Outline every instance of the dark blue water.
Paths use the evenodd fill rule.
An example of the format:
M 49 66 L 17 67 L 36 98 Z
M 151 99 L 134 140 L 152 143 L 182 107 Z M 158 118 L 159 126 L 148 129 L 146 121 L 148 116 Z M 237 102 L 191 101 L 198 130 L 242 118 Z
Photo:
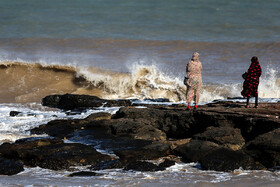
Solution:
M 232 1 L 216 0 L 141 0 L 83 0 L 81 1 L 75 0 L 0 0 L 0 38 L 32 38 L 37 37 L 60 38 L 98 38 L 150 40 L 160 40 L 208 41 L 241 41 L 260 42 L 276 41 L 280 39 L 280 2 L 277 0 L 269 0 L 265 1 L 261 0 L 236 0 Z

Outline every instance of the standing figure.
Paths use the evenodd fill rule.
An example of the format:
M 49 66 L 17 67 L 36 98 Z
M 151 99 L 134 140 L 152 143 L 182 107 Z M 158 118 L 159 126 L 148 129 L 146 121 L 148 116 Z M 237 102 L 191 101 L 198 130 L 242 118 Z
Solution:
M 242 75 L 244 76 L 242 76 L 245 80 L 243 84 L 243 89 L 241 93 L 244 98 L 247 98 L 246 108 L 249 108 L 249 101 L 250 97 L 255 97 L 255 108 L 258 108 L 258 93 L 259 77 L 261 76 L 262 72 L 262 70 L 257 57 L 255 55 L 251 60 L 251 64 L 247 72 Z
M 192 108 L 191 107 L 191 101 L 194 99 L 195 104 L 195 108 L 197 108 L 197 103 L 198 105 L 202 84 L 202 74 L 201 76 L 202 69 L 202 65 L 200 61 L 199 60 L 199 53 L 197 52 L 195 52 L 192 57 L 190 61 L 188 63 L 186 67 L 186 71 L 188 80 L 187 79 L 187 84 L 186 101 L 188 105 L 188 109 Z

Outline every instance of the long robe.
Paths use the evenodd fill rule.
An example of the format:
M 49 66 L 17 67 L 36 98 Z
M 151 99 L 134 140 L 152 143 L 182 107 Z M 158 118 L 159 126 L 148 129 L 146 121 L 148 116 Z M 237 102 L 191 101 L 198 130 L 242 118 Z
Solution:
M 252 60 L 252 62 L 247 72 L 247 75 L 243 84 L 243 89 L 241 93 L 243 97 L 247 98 L 250 97 L 256 97 L 258 96 L 258 92 L 259 78 L 261 76 L 262 72 L 262 70 L 257 58 L 255 57 L 253 57 Z
M 200 95 L 202 83 L 202 74 L 201 76 L 202 69 L 202 65 L 200 61 L 196 61 L 190 60 L 186 68 L 186 70 L 189 80 L 188 78 L 187 85 L 187 94 L 186 92 L 187 98 L 187 102 L 190 103 L 193 99 L 193 97 L 196 104 L 198 104 Z

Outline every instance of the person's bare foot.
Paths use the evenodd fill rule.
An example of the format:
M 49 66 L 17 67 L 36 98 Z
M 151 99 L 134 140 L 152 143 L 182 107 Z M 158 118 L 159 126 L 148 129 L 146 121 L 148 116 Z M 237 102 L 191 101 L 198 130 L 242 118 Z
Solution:
M 246 105 L 245 108 L 250 108 L 250 106 L 248 105 Z
M 257 106 L 253 107 L 256 108 L 260 108 Z

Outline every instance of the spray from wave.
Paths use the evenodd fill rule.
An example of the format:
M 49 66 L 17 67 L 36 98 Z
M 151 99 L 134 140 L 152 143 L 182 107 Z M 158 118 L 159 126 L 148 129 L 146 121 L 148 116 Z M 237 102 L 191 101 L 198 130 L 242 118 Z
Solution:
M 35 63 L 9 62 L 0 63 L 0 94 L 0 102 L 40 102 L 43 97 L 53 94 L 63 94 L 67 93 L 95 95 L 105 99 L 126 99 L 130 98 L 142 99 L 167 98 L 172 102 L 179 102 L 185 100 L 185 96 L 186 88 L 182 81 L 181 77 L 174 77 L 163 72 L 155 65 L 147 65 L 137 64 L 132 66 L 129 73 L 116 72 L 93 67 L 79 67 L 55 65 L 46 65 Z M 242 89 L 242 84 L 226 84 L 204 83 L 200 102 L 205 103 L 210 102 L 216 99 L 225 99 L 228 97 L 241 97 L 240 93 Z M 264 72 L 259 88 L 260 97 L 265 98 L 280 98 L 280 83 L 277 70 L 271 68 Z
M 173 78 L 168 76 L 163 73 L 154 65 L 150 66 L 142 65 L 135 65 L 132 69 L 131 73 L 116 73 L 118 74 L 91 73 L 90 70 L 84 69 L 79 69 L 79 76 L 85 77 L 90 83 L 96 87 L 100 87 L 106 94 L 103 96 L 108 99 L 129 98 L 135 98 L 139 99 L 150 98 L 168 98 L 172 101 L 176 101 L 183 100 L 184 98 L 185 89 L 182 83 L 182 81 L 177 78 Z
M 259 97 L 266 98 L 280 98 L 280 78 L 278 78 L 280 72 L 272 68 L 268 68 L 264 73 L 264 74 L 261 78 L 259 88 Z

